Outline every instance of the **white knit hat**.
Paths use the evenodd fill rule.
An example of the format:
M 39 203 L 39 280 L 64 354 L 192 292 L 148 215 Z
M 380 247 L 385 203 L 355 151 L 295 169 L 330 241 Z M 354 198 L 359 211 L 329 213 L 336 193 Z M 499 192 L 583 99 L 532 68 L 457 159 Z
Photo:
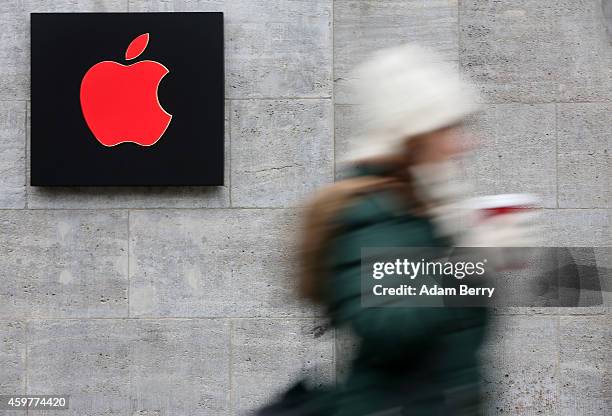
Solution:
M 387 155 L 397 153 L 406 138 L 436 130 L 456 123 L 478 110 L 476 93 L 469 84 L 461 79 L 457 70 L 432 51 L 416 45 L 409 44 L 379 51 L 353 71 L 351 84 L 358 100 L 360 111 L 361 134 L 356 137 L 354 148 L 349 153 L 347 162 L 369 157 Z

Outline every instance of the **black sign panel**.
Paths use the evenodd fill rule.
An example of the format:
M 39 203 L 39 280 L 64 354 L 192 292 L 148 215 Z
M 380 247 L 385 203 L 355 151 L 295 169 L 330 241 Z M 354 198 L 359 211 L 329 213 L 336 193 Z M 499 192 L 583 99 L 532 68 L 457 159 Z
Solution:
M 182 186 L 222 185 L 224 168 L 224 80 L 223 13 L 32 13 L 31 21 L 31 184 L 35 186 L 172 185 Z

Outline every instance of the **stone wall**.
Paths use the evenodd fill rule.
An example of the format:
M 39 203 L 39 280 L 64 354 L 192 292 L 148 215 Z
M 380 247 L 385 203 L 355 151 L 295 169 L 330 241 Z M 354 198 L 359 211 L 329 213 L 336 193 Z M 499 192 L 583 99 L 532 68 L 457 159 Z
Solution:
M 355 110 L 345 82 L 349 69 L 372 49 L 414 40 L 436 48 L 474 79 L 481 89 L 486 111 L 472 123 L 484 146 L 469 170 L 479 193 L 533 191 L 543 196 L 545 229 L 549 244 L 610 246 L 610 142 L 612 135 L 612 49 L 597 0 L 403 0 L 3 0 L 0 4 L 0 266 L 0 393 L 72 394 L 72 410 L 61 415 L 235 415 L 254 407 L 300 374 L 309 372 L 330 383 L 341 375 L 350 342 L 343 334 L 320 333 L 318 312 L 292 299 L 293 273 L 292 245 L 296 226 L 296 202 L 318 186 L 332 181 L 351 138 Z M 29 186 L 29 12 L 224 11 L 226 27 L 226 186 L 214 188 L 35 188 Z M 500 311 L 484 353 L 489 414 L 604 415 L 610 394 L 610 308 Z

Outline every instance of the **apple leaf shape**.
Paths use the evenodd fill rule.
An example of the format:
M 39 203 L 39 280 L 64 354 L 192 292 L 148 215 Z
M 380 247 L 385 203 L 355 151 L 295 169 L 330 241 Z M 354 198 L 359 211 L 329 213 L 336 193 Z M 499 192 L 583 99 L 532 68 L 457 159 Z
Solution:
M 145 33 L 140 35 L 133 40 L 129 45 L 126 51 L 125 58 L 127 60 L 131 60 L 137 58 L 141 54 L 142 54 L 148 44 L 149 38 L 149 33 Z

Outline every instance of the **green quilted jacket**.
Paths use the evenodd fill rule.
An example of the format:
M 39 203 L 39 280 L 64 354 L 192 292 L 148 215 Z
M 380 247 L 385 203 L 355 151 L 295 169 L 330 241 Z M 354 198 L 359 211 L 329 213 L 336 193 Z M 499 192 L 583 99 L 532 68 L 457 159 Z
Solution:
M 333 220 L 340 227 L 326 247 L 325 263 L 328 271 L 323 292 L 323 302 L 334 327 L 349 327 L 358 339 L 358 347 L 350 368 L 349 377 L 330 390 L 308 390 L 300 383 L 287 393 L 283 402 L 271 408 L 261 415 L 327 415 L 340 416 L 445 415 L 469 415 L 480 414 L 478 351 L 483 339 L 487 314 L 484 308 L 438 308 L 410 307 L 409 298 L 404 298 L 405 307 L 365 308 L 361 306 L 360 256 L 362 247 L 428 247 L 449 245 L 448 241 L 438 238 L 430 221 L 426 218 L 413 216 L 398 206 L 397 198 L 388 191 L 377 191 L 358 197 L 340 211 Z M 293 407 L 294 402 L 308 404 Z M 349 354 L 340 350 L 337 355 Z M 290 409 L 285 413 L 276 409 Z
M 358 348 L 347 379 L 333 392 L 334 414 L 352 416 L 376 414 L 427 415 L 480 414 L 479 384 L 480 380 L 477 353 L 483 339 L 486 321 L 486 311 L 482 308 L 411 308 L 407 297 L 406 307 L 362 308 L 361 303 L 360 256 L 362 247 L 428 247 L 448 245 L 448 241 L 438 238 L 430 220 L 411 215 L 398 207 L 397 198 L 388 191 L 379 191 L 360 197 L 340 212 L 335 220 L 340 224 L 340 230 L 329 244 L 326 259 L 329 269 L 329 277 L 324 293 L 324 303 L 335 327 L 349 327 L 358 339 Z

